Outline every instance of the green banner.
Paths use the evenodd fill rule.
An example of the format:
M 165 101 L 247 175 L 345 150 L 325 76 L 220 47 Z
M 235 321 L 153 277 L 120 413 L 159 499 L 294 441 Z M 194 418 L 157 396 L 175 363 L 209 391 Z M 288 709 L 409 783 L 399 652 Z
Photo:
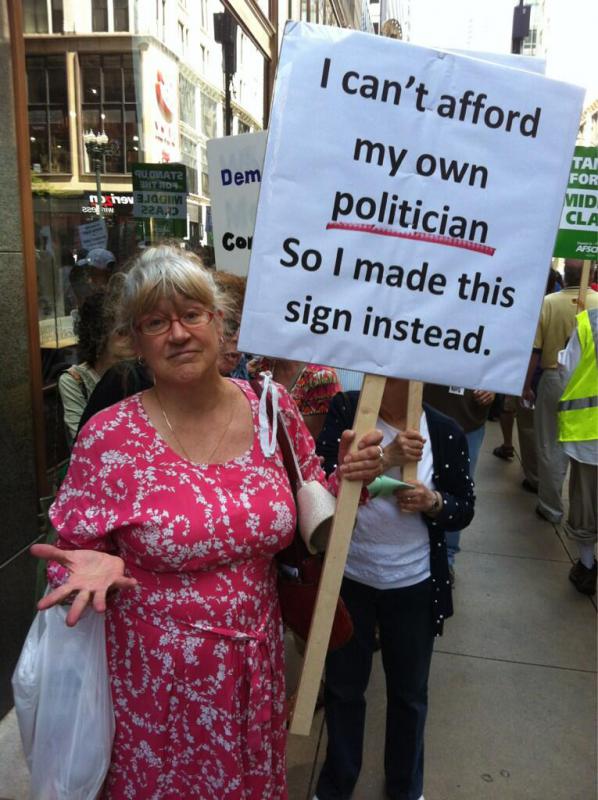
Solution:
M 598 260 L 598 147 L 576 147 L 575 150 L 558 233 L 554 251 L 554 257 Z

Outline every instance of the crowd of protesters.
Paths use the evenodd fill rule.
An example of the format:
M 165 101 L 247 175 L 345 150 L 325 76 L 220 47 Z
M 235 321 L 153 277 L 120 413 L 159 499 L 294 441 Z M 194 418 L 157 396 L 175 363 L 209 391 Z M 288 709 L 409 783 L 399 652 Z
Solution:
M 59 538 L 54 545 L 37 545 L 34 554 L 49 559 L 50 591 L 41 607 L 72 599 L 69 621 L 74 625 L 87 604 L 106 614 L 108 655 L 117 724 L 112 761 L 103 798 L 180 796 L 219 800 L 269 800 L 286 797 L 284 672 L 281 619 L 277 605 L 275 555 L 293 536 L 296 515 L 283 460 L 275 445 L 269 451 L 253 379 L 267 386 L 271 375 L 304 480 L 317 480 L 335 495 L 342 479 L 360 480 L 364 485 L 341 592 L 353 620 L 354 634 L 348 644 L 327 656 L 324 699 L 329 747 L 316 789 L 317 800 L 350 798 L 361 768 L 366 690 L 374 651 L 380 646 L 387 683 L 387 716 L 384 765 L 387 796 L 393 800 L 423 800 L 423 744 L 432 643 L 451 614 L 460 534 L 474 516 L 474 472 L 495 395 L 481 388 L 426 385 L 419 431 L 406 428 L 407 382 L 388 379 L 376 426 L 349 455 L 358 392 L 347 390 L 342 370 L 238 351 L 245 279 L 203 266 L 198 258 L 174 246 L 149 247 L 82 301 L 79 321 L 80 363 L 60 378 L 65 423 L 73 446 L 69 469 L 50 514 Z M 598 293 L 589 287 L 582 308 L 578 302 L 582 262 L 566 261 L 564 287 L 545 296 L 522 397 L 499 400 L 505 441 L 493 453 L 504 460 L 513 459 L 512 422 L 517 418 L 525 489 L 538 494 L 537 515 L 556 525 L 564 515 L 561 488 L 570 462 L 570 504 L 565 529 L 580 549 L 569 578 L 580 593 L 596 592 L 596 494 L 598 407 L 589 397 L 595 389 Z M 417 480 L 401 484 L 405 464 L 417 462 Z M 372 481 L 383 476 L 387 490 L 374 492 Z

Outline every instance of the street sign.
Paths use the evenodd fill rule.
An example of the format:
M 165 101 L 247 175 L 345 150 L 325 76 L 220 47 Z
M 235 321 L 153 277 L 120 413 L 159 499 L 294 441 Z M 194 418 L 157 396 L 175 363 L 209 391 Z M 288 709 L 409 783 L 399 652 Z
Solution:
M 565 196 L 560 225 L 554 251 L 554 257 L 570 258 L 586 260 L 598 260 L 598 147 L 575 147 L 569 180 Z

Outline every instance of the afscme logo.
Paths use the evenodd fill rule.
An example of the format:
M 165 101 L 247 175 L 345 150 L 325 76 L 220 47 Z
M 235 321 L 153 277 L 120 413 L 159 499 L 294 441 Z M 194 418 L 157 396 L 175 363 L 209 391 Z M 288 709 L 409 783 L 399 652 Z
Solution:
M 594 244 L 579 244 L 576 249 L 576 253 L 585 253 L 598 254 L 598 244 L 592 245 Z

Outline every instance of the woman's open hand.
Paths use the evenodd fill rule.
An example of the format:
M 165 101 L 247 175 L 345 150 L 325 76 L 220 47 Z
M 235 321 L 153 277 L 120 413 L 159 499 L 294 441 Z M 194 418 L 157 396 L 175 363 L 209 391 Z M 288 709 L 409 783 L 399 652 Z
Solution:
M 428 488 L 420 480 L 414 480 L 409 482 L 414 488 L 402 488 L 396 490 L 397 502 L 402 513 L 426 513 L 432 509 L 436 500 L 436 493 Z
M 106 609 L 106 596 L 109 591 L 135 588 L 137 581 L 124 575 L 124 562 L 120 557 L 93 550 L 64 550 L 48 544 L 35 544 L 30 549 L 31 554 L 39 558 L 55 561 L 67 569 L 70 573 L 67 581 L 49 593 L 38 602 L 38 610 L 44 610 L 65 601 L 74 593 L 74 597 L 66 619 L 67 625 L 72 626 L 76 624 L 87 605 L 91 604 L 96 612 L 103 613 Z
M 341 477 L 353 481 L 362 481 L 366 486 L 383 472 L 381 443 L 383 436 L 381 431 L 374 429 L 363 435 L 357 444 L 357 448 L 349 454 L 349 449 L 355 438 L 355 433 L 351 430 L 345 430 L 342 435 L 339 447 L 338 463 Z

